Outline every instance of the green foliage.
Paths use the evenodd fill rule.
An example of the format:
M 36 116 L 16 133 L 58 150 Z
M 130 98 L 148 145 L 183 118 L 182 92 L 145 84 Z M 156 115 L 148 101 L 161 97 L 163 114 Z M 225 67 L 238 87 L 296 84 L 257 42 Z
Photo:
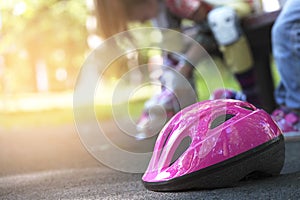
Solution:
M 0 90 L 8 92 L 29 92 L 36 90 L 35 73 L 35 63 L 41 60 L 46 63 L 50 86 L 50 90 L 61 89 L 73 86 L 78 70 L 81 66 L 85 55 L 88 50 L 86 42 L 87 34 L 85 23 L 88 13 L 86 8 L 85 1 L 49 0 L 45 1 L 31 0 L 13 0 L 9 1 L 0 1 L 2 20 L 2 27 L 0 31 L 1 40 L 0 47 L 0 53 L 4 62 L 4 66 L 5 76 L 9 76 L 9 74 L 14 74 L 15 78 L 8 80 L 0 76 L 0 84 L 4 82 Z M 55 78 L 55 73 L 58 68 L 64 68 L 68 73 L 67 79 L 63 82 L 58 82 Z

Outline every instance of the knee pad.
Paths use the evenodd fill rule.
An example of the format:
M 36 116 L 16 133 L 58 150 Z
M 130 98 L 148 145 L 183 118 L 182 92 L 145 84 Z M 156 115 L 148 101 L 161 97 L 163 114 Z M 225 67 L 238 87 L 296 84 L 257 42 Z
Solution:
M 229 45 L 235 42 L 240 38 L 241 34 L 241 30 L 238 18 L 236 13 L 235 10 L 229 7 L 223 6 L 225 7 L 222 7 L 216 8 L 209 12 L 208 17 L 208 22 L 211 29 L 218 44 L 224 46 Z

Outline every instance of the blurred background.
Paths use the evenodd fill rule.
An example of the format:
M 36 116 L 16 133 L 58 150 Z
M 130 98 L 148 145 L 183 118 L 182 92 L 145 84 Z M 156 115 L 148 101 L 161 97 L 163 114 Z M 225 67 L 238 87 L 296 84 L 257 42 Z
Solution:
M 23 1 L 14 0 L 10 1 L 0 2 L 1 12 L 0 49 L 0 87 L 1 99 L 5 101 L 0 103 L 0 108 L 8 111 L 25 110 L 40 107 L 35 103 L 30 106 L 30 101 L 24 104 L 10 101 L 28 94 L 33 94 L 55 92 L 65 92 L 73 89 L 76 78 L 85 57 L 90 49 L 88 42 L 90 38 L 88 31 L 89 23 L 90 23 L 86 1 L 57 1 L 57 0 L 43 1 L 27 0 Z
M 87 19 L 87 11 L 85 2 L 81 1 L 51 1 L 43 2 L 30 0 L 28 1 L 11 1 L 1 2 L 1 49 L 1 92 L 8 94 L 55 91 L 60 91 L 72 88 L 76 76 L 84 57 L 88 50 L 87 41 L 82 39 L 87 37 L 87 31 L 86 27 Z
M 80 142 L 74 124 L 72 105 L 73 101 L 73 91 L 82 65 L 90 52 L 103 42 L 96 34 L 96 19 L 93 14 L 93 0 L 49 0 L 45 1 L 35 0 L 9 0 L 0 2 L 0 176 L 5 175 L 49 168 L 73 167 L 87 165 L 98 165 L 96 161 L 89 157 Z M 221 60 L 216 59 L 225 82 L 225 86 L 235 89 L 239 89 L 231 74 L 222 66 Z M 111 108 L 108 102 L 103 102 L 96 106 L 98 118 L 108 118 Z M 258 8 L 268 12 L 279 8 L 279 2 L 275 0 L 264 0 Z M 207 99 L 209 95 L 200 77 L 197 80 L 198 89 L 201 93 L 200 99 Z M 112 71 L 107 75 L 109 84 L 115 82 L 120 75 L 120 70 Z M 149 26 L 149 22 L 145 24 L 133 24 L 132 27 L 141 26 Z M 277 72 L 273 66 L 274 78 L 278 80 Z M 132 58 L 126 56 L 126 64 Z M 138 104 L 141 110 L 144 100 Z M 124 70 L 129 69 L 125 63 Z
M 72 95 L 78 73 L 85 58 L 94 46 L 99 44 L 99 39 L 94 37 L 92 31 L 95 21 L 91 16 L 90 8 L 92 1 L 81 0 L 77 1 L 53 0 L 46 1 L 30 0 L 10 0 L 0 2 L 0 169 L 0 175 L 5 175 L 52 168 L 59 168 L 68 165 L 73 166 L 84 161 L 75 159 L 72 163 L 72 157 L 76 154 L 80 157 L 86 157 L 86 153 L 81 146 L 73 124 Z

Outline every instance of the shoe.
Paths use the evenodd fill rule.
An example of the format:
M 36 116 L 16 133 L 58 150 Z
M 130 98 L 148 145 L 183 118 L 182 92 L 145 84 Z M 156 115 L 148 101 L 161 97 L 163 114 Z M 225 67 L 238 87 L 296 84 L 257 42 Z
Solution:
M 222 99 L 234 99 L 244 101 L 246 101 L 246 95 L 241 92 L 236 91 L 231 89 L 218 89 L 213 92 L 213 93 L 210 97 L 211 100 Z
M 291 132 L 295 132 L 300 131 L 300 127 L 299 129 L 300 123 L 300 119 L 299 115 L 292 111 L 290 111 L 287 109 L 282 107 L 277 109 L 271 114 L 271 115 L 274 121 L 276 122 L 283 132 L 284 133 Z
M 296 140 L 300 139 L 300 116 L 296 113 L 284 107 L 281 107 L 277 109 L 271 114 L 272 118 L 277 124 L 281 130 L 282 130 L 283 134 L 287 140 Z

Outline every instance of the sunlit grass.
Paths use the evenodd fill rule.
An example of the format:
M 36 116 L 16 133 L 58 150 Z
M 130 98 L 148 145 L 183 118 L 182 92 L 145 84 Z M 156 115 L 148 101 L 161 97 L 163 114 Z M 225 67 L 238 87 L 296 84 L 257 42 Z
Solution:
M 0 113 L 0 127 L 5 128 L 12 128 L 23 127 L 21 128 L 38 127 L 57 126 L 65 124 L 74 124 L 74 111 L 72 106 L 67 106 L 58 108 L 46 109 L 27 111 L 9 111 Z M 119 108 L 125 109 L 133 120 L 137 120 L 141 113 L 143 109 L 145 101 L 151 97 L 145 95 L 145 97 L 140 97 L 132 100 L 128 102 L 121 103 L 112 107 L 112 104 L 96 104 L 93 106 L 95 117 L 99 120 L 109 120 L 119 116 L 114 116 Z M 201 78 L 197 76 L 196 81 L 199 96 L 199 100 L 203 100 L 209 98 L 209 92 Z M 80 119 L 84 120 L 90 118 L 91 113 L 86 110 L 88 108 L 82 107 L 80 111 Z M 226 85 L 235 85 L 234 80 L 231 80 L 230 75 L 224 79 L 229 82 L 233 82 Z
M 11 112 L 0 112 L 0 131 L 2 127 L 3 128 L 23 128 L 38 127 L 57 126 L 65 124 L 70 124 L 74 123 L 74 114 L 72 108 L 62 108 L 58 109 L 55 109 L 39 111 L 29 111 L 23 112 L 25 111 Z M 109 120 L 113 118 L 112 106 L 107 105 L 95 105 L 95 117 L 99 120 Z M 139 115 L 144 105 L 144 100 L 139 101 L 130 103 L 129 106 L 129 115 L 135 118 Z M 89 113 L 83 111 L 82 114 L 81 119 L 88 119 L 91 117 Z
M 38 127 L 57 126 L 65 124 L 70 124 L 74 123 L 74 115 L 73 110 L 70 106 L 65 108 L 53 109 L 38 111 L 34 111 L 2 112 L 0 114 L 0 127 L 3 128 L 23 128 Z M 112 118 L 111 110 L 111 106 L 105 105 L 97 105 L 95 108 L 97 114 L 96 115 L 98 119 L 106 120 Z M 82 118 L 87 118 L 90 116 L 86 116 L 90 113 L 83 113 Z
M 11 112 L 5 112 L 0 114 L 0 127 L 5 128 L 24 128 L 35 127 L 52 126 L 70 123 L 73 121 L 73 113 L 71 108 L 66 108 L 62 109 L 55 109 L 39 111 L 29 111 L 23 112 L 25 111 Z

